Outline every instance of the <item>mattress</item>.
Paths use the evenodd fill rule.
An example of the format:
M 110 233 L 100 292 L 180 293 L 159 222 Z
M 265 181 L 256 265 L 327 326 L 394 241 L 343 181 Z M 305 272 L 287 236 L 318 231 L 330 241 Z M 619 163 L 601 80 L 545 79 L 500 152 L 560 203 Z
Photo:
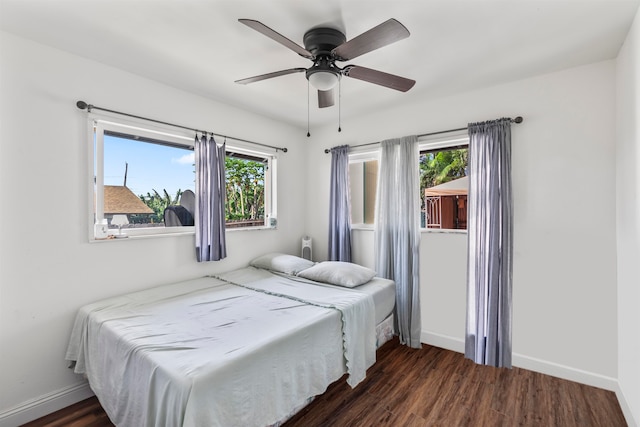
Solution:
M 375 313 L 374 319 L 377 326 L 381 323 L 392 313 L 395 306 L 395 283 L 393 280 L 377 277 L 362 285 L 352 288 L 347 288 L 326 283 L 316 282 L 297 276 L 279 273 L 268 272 L 297 282 L 323 286 L 338 289 L 345 292 L 350 292 L 363 293 L 369 295 L 373 298 Z M 265 271 L 265 270 L 253 267 L 248 268 L 235 271 L 231 273 L 222 274 L 215 277 L 225 280 L 236 280 L 245 283 L 249 283 L 254 280 L 256 280 L 261 277 L 256 275 L 256 271 Z
M 323 393 L 328 385 L 347 373 L 352 387 L 364 378 L 364 371 L 375 362 L 375 327 L 378 308 L 374 308 L 375 301 L 387 300 L 388 284 L 374 282 L 354 290 L 316 286 L 249 267 L 237 271 L 155 288 L 102 301 L 83 307 L 77 316 L 66 358 L 75 362 L 75 372 L 87 375 L 90 385 L 113 422 L 120 426 L 268 425 L 277 422 L 315 395 Z M 389 300 L 380 306 L 389 306 Z
M 392 313 L 395 306 L 395 282 L 391 280 L 377 277 L 366 283 L 353 289 L 356 291 L 361 292 L 371 295 L 373 299 L 375 310 L 375 320 L 376 324 L 380 324 Z

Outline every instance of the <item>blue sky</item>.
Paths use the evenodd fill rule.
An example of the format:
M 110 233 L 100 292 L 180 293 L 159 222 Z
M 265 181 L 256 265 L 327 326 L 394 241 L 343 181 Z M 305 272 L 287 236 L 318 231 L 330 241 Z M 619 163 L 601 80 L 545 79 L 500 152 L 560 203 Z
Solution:
M 105 135 L 104 142 L 104 185 L 124 185 L 125 164 L 128 163 L 127 185 L 136 195 L 145 194 L 155 189 L 161 194 L 165 188 L 173 198 L 178 190 L 194 189 L 195 182 L 193 151 L 126 139 Z

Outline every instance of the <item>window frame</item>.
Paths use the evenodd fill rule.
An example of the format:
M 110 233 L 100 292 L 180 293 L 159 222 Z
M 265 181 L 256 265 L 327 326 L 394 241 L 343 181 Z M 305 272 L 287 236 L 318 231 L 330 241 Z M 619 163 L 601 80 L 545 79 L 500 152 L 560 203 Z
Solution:
M 231 145 L 227 145 L 226 152 L 240 154 L 239 158 L 243 158 L 243 156 L 265 159 L 264 189 L 265 193 L 264 200 L 264 223 L 262 226 L 240 227 L 226 227 L 226 231 L 235 230 L 251 230 L 277 228 L 277 186 L 275 185 L 277 176 L 277 153 L 270 153 L 263 150 L 257 150 L 253 147 L 249 147 L 247 142 L 244 144 L 235 142 Z
M 87 206 L 88 234 L 90 242 L 117 240 L 128 240 L 126 239 L 95 239 L 95 225 L 104 218 L 104 191 L 97 191 L 104 188 L 104 139 L 105 133 L 118 134 L 125 137 L 131 136 L 146 142 L 160 144 L 193 150 L 195 136 L 193 131 L 182 130 L 130 120 L 116 119 L 100 114 L 90 113 L 88 119 L 88 201 Z M 271 229 L 277 228 L 277 164 L 278 153 L 256 148 L 254 144 L 226 138 L 226 153 L 235 153 L 245 156 L 266 159 L 264 186 L 265 195 L 264 200 L 264 225 L 260 226 L 240 227 L 226 227 L 226 231 L 235 231 Z M 169 227 L 127 228 L 126 233 L 130 238 L 150 237 L 162 237 L 195 234 L 195 226 Z M 109 235 L 114 234 L 113 230 L 109 230 Z

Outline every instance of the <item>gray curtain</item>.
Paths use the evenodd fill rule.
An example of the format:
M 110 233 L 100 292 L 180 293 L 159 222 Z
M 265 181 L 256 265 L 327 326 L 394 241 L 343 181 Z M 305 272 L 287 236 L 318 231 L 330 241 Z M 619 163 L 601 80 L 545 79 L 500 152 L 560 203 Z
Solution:
M 468 253 L 467 310 L 465 356 L 479 364 L 510 368 L 512 360 L 512 269 L 513 235 L 511 172 L 511 137 L 510 118 L 480 123 L 469 124 L 469 181 L 468 206 Z
M 417 136 L 411 136 L 397 139 L 382 141 L 376 210 L 375 235 L 375 265 L 378 276 L 394 280 L 396 284 L 396 295 L 395 324 L 401 343 L 415 348 L 421 348 L 420 336 L 421 330 L 419 288 L 420 203 L 419 198 L 418 157 Z
M 198 262 L 220 260 L 226 257 L 225 216 L 225 197 L 226 191 L 225 168 L 225 144 L 218 146 L 213 137 L 208 140 L 204 134 L 200 139 L 196 136 L 194 145 L 196 176 L 195 190 L 196 200 L 195 225 L 196 253 Z
M 351 262 L 351 220 L 349 186 L 349 161 L 348 157 L 349 145 L 342 145 L 331 149 L 332 156 L 331 161 L 330 192 L 329 233 L 329 260 Z

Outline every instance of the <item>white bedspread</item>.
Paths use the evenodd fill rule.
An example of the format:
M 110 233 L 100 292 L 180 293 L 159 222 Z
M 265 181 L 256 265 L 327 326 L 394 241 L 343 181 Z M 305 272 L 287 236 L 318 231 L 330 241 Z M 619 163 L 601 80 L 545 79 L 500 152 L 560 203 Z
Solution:
M 368 295 L 348 288 L 340 289 L 333 287 L 320 286 L 311 281 L 297 277 L 281 275 L 276 275 L 264 270 L 251 267 L 215 276 L 228 282 L 273 295 L 284 296 L 295 301 L 299 301 L 327 308 L 333 308 L 339 310 L 342 315 L 342 325 L 344 354 L 349 375 L 347 382 L 353 388 L 364 379 L 366 374 L 366 369 L 375 363 L 376 340 L 375 335 L 375 310 L 372 297 Z
M 303 284 L 256 269 L 248 268 L 223 275 L 225 279 L 263 291 L 259 292 L 214 278 L 202 278 L 113 298 L 83 307 L 77 315 L 66 359 L 75 361 L 75 372 L 86 374 L 93 389 L 112 421 L 119 426 L 260 426 L 277 422 L 312 396 L 323 393 L 328 385 L 345 373 L 344 356 L 349 362 L 349 383 L 355 386 L 364 376 L 364 370 L 375 361 L 373 304 L 370 296 L 355 297 L 353 292 L 322 291 L 323 287 Z M 273 294 L 291 295 L 285 298 Z

